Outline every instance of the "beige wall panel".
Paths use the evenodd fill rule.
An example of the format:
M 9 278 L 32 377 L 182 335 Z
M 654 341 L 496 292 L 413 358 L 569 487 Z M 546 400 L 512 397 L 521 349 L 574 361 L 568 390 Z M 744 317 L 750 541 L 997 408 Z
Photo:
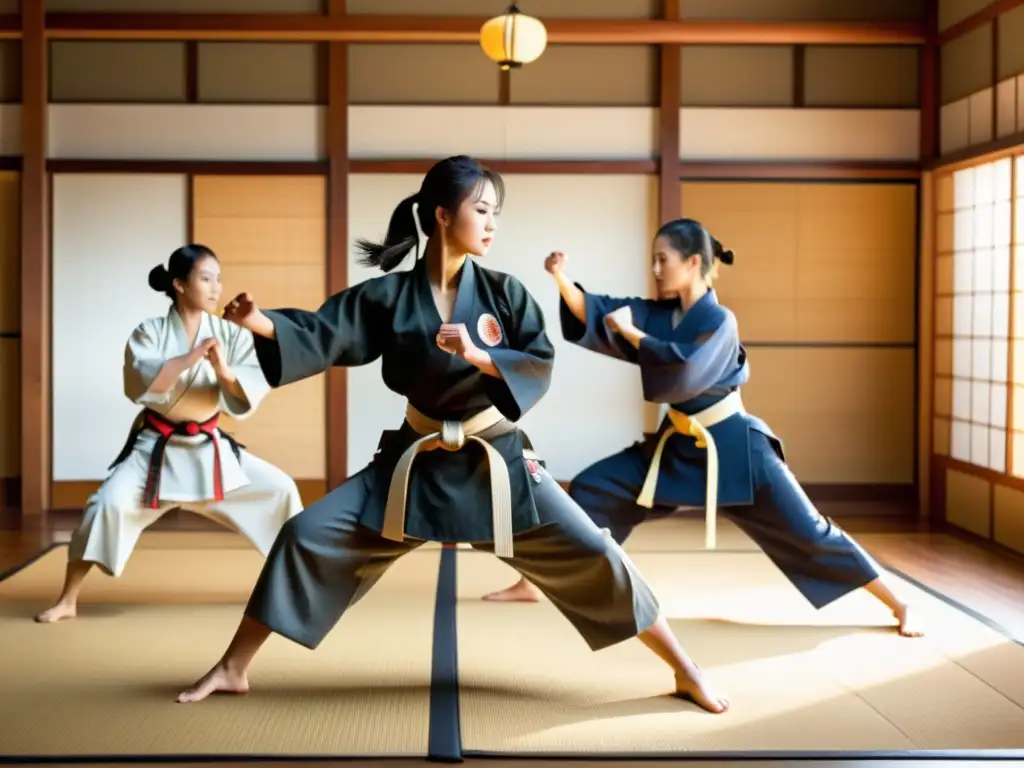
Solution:
M 796 273 L 799 220 L 798 208 L 799 190 L 798 185 L 775 183 L 683 182 L 681 193 L 683 215 L 698 220 L 727 247 L 736 251 L 737 265 L 722 270 L 722 278 L 716 286 L 720 299 L 734 311 L 740 326 L 741 337 L 746 341 L 793 341 L 797 332 L 797 284 Z
M 920 115 L 917 109 L 869 109 L 699 108 L 683 107 L 680 114 L 680 155 L 682 159 L 704 160 L 757 161 L 789 160 L 918 160 L 920 153 Z
M 914 107 L 918 105 L 918 51 L 917 47 L 875 46 L 807 46 L 805 54 L 805 71 L 804 96 L 806 106 Z
M 987 538 L 991 533 L 990 518 L 991 514 L 992 492 L 991 484 L 985 479 L 958 471 L 950 469 L 946 472 L 945 506 L 946 522 L 965 530 Z
M 939 29 L 944 30 L 982 10 L 993 2 L 993 0 L 938 0 L 938 15 Z
M 805 184 L 798 189 L 799 224 L 796 272 L 797 292 L 797 339 L 801 341 L 882 342 L 914 342 L 915 327 L 917 190 L 908 184 Z M 864 239 L 865 230 L 872 232 L 870 238 Z
M 912 350 L 860 349 L 750 348 L 751 380 L 742 393 L 748 410 L 764 419 L 782 440 L 791 468 L 802 483 L 912 483 L 916 442 L 914 430 L 914 356 Z
M 969 144 L 973 146 L 991 141 L 994 136 L 993 111 L 994 88 L 987 88 L 973 94 L 969 97 Z
M 212 248 L 222 261 L 225 298 L 246 290 L 264 307 L 290 306 L 314 309 L 326 298 L 325 266 L 326 184 L 323 177 L 220 177 L 196 176 L 193 182 L 193 239 Z M 323 479 L 326 466 L 325 375 L 319 375 L 292 386 L 271 392 L 257 413 L 245 421 L 225 420 L 225 426 L 255 453 L 300 479 Z
M 221 161 L 311 161 L 325 158 L 325 107 L 307 105 L 83 104 L 62 104 L 49 106 L 48 139 L 48 157 L 86 159 L 214 160 Z
M 651 159 L 656 152 L 657 110 L 649 107 L 453 106 L 352 106 L 349 111 L 349 155 L 355 159 L 378 158 L 441 157 L 462 153 L 488 158 L 515 159 L 552 159 L 622 160 Z
M 0 332 L 17 332 L 20 328 L 20 178 L 17 172 L 0 172 Z
M 20 352 L 20 340 L 15 338 L 0 338 L 0 478 L 17 477 L 20 473 Z
M 992 31 L 991 24 L 986 24 L 941 46 L 940 87 L 940 104 L 951 103 L 992 85 Z
M 917 19 L 923 17 L 925 0 L 684 0 L 680 5 L 681 17 L 686 18 L 762 20 L 846 20 L 850 19 L 881 20 Z
M 551 45 L 539 60 L 519 70 L 512 71 L 510 82 L 510 98 L 512 104 L 573 104 L 595 106 L 648 106 L 658 104 L 658 52 L 656 46 L 612 45 Z
M 683 45 L 681 55 L 681 104 L 685 106 L 791 106 L 793 102 L 794 54 L 792 46 L 773 46 Z
M 997 484 L 994 489 L 993 506 L 993 539 L 1004 546 L 1024 554 L 1024 495 L 1021 491 Z
M 166 316 L 170 305 L 167 297 L 148 288 L 148 274 L 156 264 L 165 264 L 171 252 L 187 241 L 187 178 L 176 174 L 75 174 L 54 174 L 52 186 L 52 271 L 53 481 L 101 480 L 125 441 L 129 427 L 141 408 L 126 398 L 123 391 L 124 346 L 133 329 L 146 318 Z M 103 293 L 117 298 L 101 300 Z
M 970 145 L 970 98 L 966 97 L 955 102 L 940 107 L 940 153 L 946 154 L 966 148 Z
M 499 97 L 499 76 L 497 68 L 476 44 L 349 44 L 349 104 L 424 104 L 463 103 L 496 104 Z
M 20 42 L 15 40 L 0 40 L 0 102 L 19 102 L 21 97 L 21 81 Z
M 46 0 L 48 12 L 127 12 L 140 13 L 144 12 L 161 13 L 234 13 L 251 14 L 255 13 L 268 14 L 273 13 L 296 14 L 319 13 L 324 9 L 324 0 Z
M 325 103 L 325 94 L 321 50 L 318 43 L 224 42 L 198 42 L 198 101 L 203 102 L 281 103 L 306 104 Z
M 50 46 L 50 101 L 55 102 L 182 102 L 187 99 L 186 71 L 186 46 L 184 42 L 129 41 L 53 41 Z
M 999 139 L 1011 135 L 1017 131 L 1017 78 L 1010 78 L 999 83 L 996 88 L 996 117 L 997 121 L 996 128 L 996 134 Z
M 998 31 L 998 65 L 997 76 L 1000 80 L 1024 73 L 1024 6 L 1019 6 L 999 16 L 997 21 Z
M 570 0 L 531 0 L 521 8 L 524 13 L 543 18 L 657 18 L 660 13 L 660 0 Z M 347 11 L 352 14 L 382 14 L 489 17 L 503 14 L 509 5 L 505 0 L 432 0 L 428 5 L 421 0 L 347 0 Z
M 723 301 L 735 311 L 746 341 L 913 342 L 915 325 L 916 193 L 911 185 L 736 183 L 695 182 L 682 184 L 683 214 L 699 220 L 738 255 L 736 267 L 726 270 L 717 288 Z M 870 243 L 862 236 L 866 228 L 873 230 Z

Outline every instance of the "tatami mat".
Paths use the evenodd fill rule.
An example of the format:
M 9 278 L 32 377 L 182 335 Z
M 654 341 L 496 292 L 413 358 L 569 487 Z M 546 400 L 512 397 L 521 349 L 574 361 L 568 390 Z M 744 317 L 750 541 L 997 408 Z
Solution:
M 4 693 L 0 705 L 0 741 L 4 755 L 41 756 L 211 755 L 324 756 L 426 756 L 428 747 L 432 644 L 440 549 L 433 547 L 405 556 L 388 571 L 366 599 L 354 606 L 315 652 L 275 636 L 270 637 L 251 669 L 252 692 L 245 696 L 220 695 L 192 705 L 176 704 L 175 695 L 215 663 L 233 634 L 261 563 L 258 553 L 242 549 L 200 550 L 138 549 L 123 578 L 116 580 L 97 575 L 88 580 L 78 620 L 50 625 L 35 624 L 30 616 L 53 599 L 62 578 L 67 552 L 62 546 L 0 584 L 0 677 Z M 198 605 L 204 593 L 223 604 Z
M 898 586 L 919 605 L 931 629 L 926 639 L 906 639 L 894 634 L 888 612 L 865 593 L 852 594 L 817 613 L 760 552 L 648 552 L 635 544 L 633 558 L 657 592 L 675 633 L 716 686 L 732 700 L 731 712 L 714 716 L 671 697 L 672 673 L 636 640 L 594 654 L 551 604 L 498 604 L 479 602 L 478 595 L 511 583 L 517 574 L 485 553 L 458 552 L 458 641 L 461 726 L 465 753 L 575 755 L 772 751 L 876 752 L 906 750 L 1009 749 L 1024 746 L 1024 647 L 905 581 Z

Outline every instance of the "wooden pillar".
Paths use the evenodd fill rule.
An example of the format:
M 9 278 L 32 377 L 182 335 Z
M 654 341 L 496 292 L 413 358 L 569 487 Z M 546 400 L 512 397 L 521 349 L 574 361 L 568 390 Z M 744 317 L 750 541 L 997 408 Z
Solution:
M 681 47 L 676 44 L 661 44 L 660 52 L 659 147 L 659 224 L 681 216 L 679 142 L 679 117 L 681 94 Z M 668 20 L 678 20 L 681 0 L 664 0 L 662 17 Z
M 50 403 L 52 387 L 50 369 L 50 307 L 49 194 L 46 172 L 47 76 L 47 55 L 44 0 L 22 0 L 22 102 L 21 111 L 22 155 L 21 191 L 21 258 L 20 262 L 21 314 L 20 374 L 21 378 L 21 501 L 23 530 L 45 528 L 47 511 L 50 503 L 51 449 Z
M 329 163 L 328 180 L 327 242 L 328 246 L 327 269 L 328 294 L 334 294 L 348 287 L 348 182 L 349 170 L 348 147 L 348 47 L 345 42 L 328 42 L 326 144 Z M 342 483 L 348 475 L 347 371 L 336 367 L 329 370 L 327 376 L 327 491 Z M 346 15 L 346 0 L 330 0 L 328 13 L 332 16 Z
M 933 451 L 934 410 L 933 406 L 935 375 L 934 369 L 936 226 L 937 217 L 934 173 L 923 170 L 918 193 L 918 220 L 920 224 L 918 264 L 919 298 L 917 375 L 918 399 L 918 442 L 916 478 L 919 518 L 926 519 L 945 515 L 942 511 L 934 507 L 938 500 L 935 493 Z M 924 170 L 938 158 L 939 98 L 938 0 L 926 0 L 926 40 L 919 50 L 920 161 Z

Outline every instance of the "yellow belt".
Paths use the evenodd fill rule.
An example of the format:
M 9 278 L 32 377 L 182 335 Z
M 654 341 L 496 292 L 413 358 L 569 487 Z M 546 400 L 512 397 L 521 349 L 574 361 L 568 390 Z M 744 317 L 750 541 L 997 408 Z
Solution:
M 661 459 L 665 444 L 670 436 L 676 433 L 693 436 L 696 440 L 696 448 L 707 448 L 706 513 L 706 548 L 713 549 L 716 545 L 716 517 L 719 467 L 717 447 L 708 428 L 732 416 L 745 410 L 738 390 L 733 392 L 714 405 L 694 415 L 688 415 L 670 408 L 668 414 L 671 424 L 662 434 L 655 449 L 642 490 L 637 498 L 637 504 L 648 509 L 653 506 Z
M 512 509 L 510 480 L 506 461 L 493 445 L 478 436 L 506 419 L 497 408 L 491 407 L 464 421 L 439 421 L 426 416 L 407 403 L 406 421 L 421 437 L 408 447 L 399 459 L 392 475 L 382 528 L 382 536 L 387 539 L 400 542 L 404 540 L 406 506 L 412 464 L 420 452 L 442 448 L 455 451 L 462 449 L 468 439 L 478 442 L 485 449 L 490 472 L 492 511 L 495 553 L 498 557 L 511 558 L 513 554 Z M 532 451 L 524 451 L 524 456 L 533 457 Z

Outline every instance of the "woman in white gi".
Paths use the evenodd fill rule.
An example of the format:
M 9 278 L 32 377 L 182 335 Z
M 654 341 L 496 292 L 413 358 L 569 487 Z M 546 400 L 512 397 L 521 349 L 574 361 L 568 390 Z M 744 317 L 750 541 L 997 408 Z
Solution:
M 150 288 L 166 294 L 173 302 L 166 316 L 149 318 L 136 327 L 126 344 L 123 374 L 125 396 L 143 408 L 109 476 L 88 502 L 81 523 L 71 538 L 65 583 L 57 604 L 35 617 L 40 623 L 76 617 L 81 582 L 95 564 L 112 577 L 120 576 L 143 531 L 171 509 L 180 508 L 199 513 L 245 535 L 265 557 L 284 523 L 303 509 L 295 482 L 283 471 L 249 453 L 217 427 L 221 412 L 240 420 L 252 414 L 270 389 L 257 361 L 251 332 L 216 316 L 222 288 L 219 262 L 212 250 L 200 245 L 185 245 L 172 253 L 167 267 L 158 264 L 149 275 Z

